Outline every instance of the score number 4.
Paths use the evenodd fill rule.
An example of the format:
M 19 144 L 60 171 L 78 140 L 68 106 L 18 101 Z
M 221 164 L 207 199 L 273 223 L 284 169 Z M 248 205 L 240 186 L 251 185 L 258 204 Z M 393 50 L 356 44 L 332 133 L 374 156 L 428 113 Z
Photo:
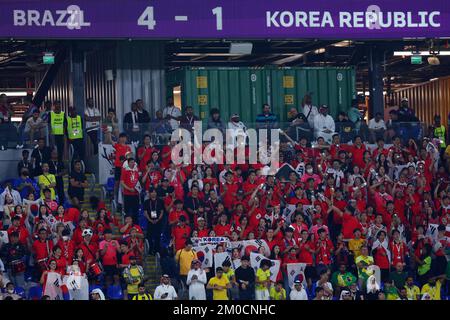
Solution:
M 149 6 L 144 10 L 138 19 L 137 24 L 140 26 L 145 26 L 150 30 L 154 30 L 156 23 L 155 19 L 154 18 L 154 8 L 153 6 Z M 216 29 L 219 30 L 223 30 L 223 26 L 222 7 L 217 7 L 212 10 L 213 15 L 217 16 L 216 17 Z
M 148 30 L 154 30 L 155 24 L 156 26 L 156 22 L 154 19 L 154 7 L 150 6 L 145 9 L 138 19 L 137 24 L 140 26 L 147 26 Z

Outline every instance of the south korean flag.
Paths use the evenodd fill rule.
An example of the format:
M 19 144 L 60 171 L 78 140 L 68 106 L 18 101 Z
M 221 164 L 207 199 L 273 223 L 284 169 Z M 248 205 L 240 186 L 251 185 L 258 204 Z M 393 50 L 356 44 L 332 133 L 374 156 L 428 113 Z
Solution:
M 214 246 L 210 245 L 204 245 L 206 246 L 202 246 L 194 247 L 194 251 L 196 252 L 198 260 L 200 260 L 202 264 L 202 268 L 210 268 L 212 267 L 213 259 L 213 250 Z

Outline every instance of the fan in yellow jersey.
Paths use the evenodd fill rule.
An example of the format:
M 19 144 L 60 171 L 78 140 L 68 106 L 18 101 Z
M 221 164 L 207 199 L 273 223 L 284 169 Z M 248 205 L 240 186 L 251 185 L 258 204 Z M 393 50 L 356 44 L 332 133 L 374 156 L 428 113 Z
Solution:
M 429 300 L 441 300 L 441 292 L 442 280 L 438 277 L 431 277 L 433 278 L 429 278 L 428 282 L 422 286 L 421 293 L 422 296 L 425 296 L 427 293 L 429 296 Z
M 407 292 L 407 296 L 408 300 L 420 300 L 420 288 L 416 285 L 414 284 L 414 280 L 412 276 L 408 276 L 408 277 L 406 280 L 405 288 Z
M 225 275 L 224 277 L 224 272 L 222 267 L 218 267 L 216 270 L 216 276 L 210 279 L 207 285 L 207 289 L 213 289 L 213 300 L 228 300 L 228 296 L 227 291 L 231 286 L 229 281 L 227 277 Z
M 286 291 L 283 287 L 283 281 L 280 281 L 275 284 L 275 285 L 271 287 L 270 292 L 270 296 L 271 300 L 286 300 Z
M 270 277 L 271 274 L 270 269 L 271 265 L 271 261 L 267 259 L 265 259 L 261 261 L 260 266 L 257 271 L 256 273 L 256 277 L 255 296 L 256 300 L 269 300 L 270 298 L 269 290 L 271 282 Z
M 138 290 L 138 294 L 137 294 L 131 299 L 134 300 L 153 300 L 151 295 L 147 293 L 146 294 L 146 289 L 144 284 L 142 282 L 139 286 Z

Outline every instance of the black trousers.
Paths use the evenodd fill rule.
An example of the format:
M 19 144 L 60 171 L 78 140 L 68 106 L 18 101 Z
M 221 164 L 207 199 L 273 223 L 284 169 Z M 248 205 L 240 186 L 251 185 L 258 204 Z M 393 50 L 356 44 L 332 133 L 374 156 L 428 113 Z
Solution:
M 84 141 L 81 137 L 81 139 L 76 139 L 70 140 L 71 143 L 74 149 L 73 157 L 72 158 L 72 163 L 74 159 L 84 160 L 85 153 L 84 152 Z
M 150 253 L 155 253 L 160 251 L 160 243 L 162 228 L 162 223 L 160 222 L 156 224 L 151 224 L 149 221 L 147 229 L 147 239 L 149 243 L 149 249 Z
M 139 196 L 137 195 L 123 195 L 123 201 L 125 216 L 130 216 L 133 218 L 133 222 L 137 224 L 138 223 L 139 205 Z
M 87 133 L 94 147 L 94 154 L 98 154 L 98 130 L 90 130 L 92 131 L 88 131 Z
M 64 204 L 65 200 L 65 195 L 64 182 L 62 177 L 58 176 L 56 178 L 56 192 L 58 196 L 59 205 L 60 204 Z M 59 157 L 59 154 L 58 155 Z
M 7 148 L 9 141 L 13 141 L 17 143 L 18 139 L 18 135 L 17 128 L 9 122 L 5 122 L 7 123 L 0 123 L 0 146 L 5 146 L 3 147 Z
M 53 136 L 54 138 L 55 144 L 57 148 L 58 156 L 58 161 L 61 162 L 62 162 L 63 157 L 64 153 L 64 135 L 55 135 Z

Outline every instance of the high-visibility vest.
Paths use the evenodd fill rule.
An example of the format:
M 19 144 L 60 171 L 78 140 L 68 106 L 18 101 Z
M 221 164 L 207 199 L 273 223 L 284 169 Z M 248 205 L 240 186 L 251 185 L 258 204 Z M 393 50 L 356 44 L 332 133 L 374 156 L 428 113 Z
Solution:
M 64 133 L 64 112 L 56 113 L 52 111 L 51 110 L 50 117 L 51 131 L 53 135 L 63 135 Z
M 434 129 L 434 133 L 435 137 L 439 138 L 442 141 L 440 145 L 442 149 L 446 147 L 446 130 L 445 126 L 441 125 L 441 126 Z
M 75 139 L 82 139 L 83 137 L 83 131 L 82 127 L 81 116 L 77 115 L 75 118 L 69 117 L 67 117 L 67 128 L 68 138 L 72 140 Z

